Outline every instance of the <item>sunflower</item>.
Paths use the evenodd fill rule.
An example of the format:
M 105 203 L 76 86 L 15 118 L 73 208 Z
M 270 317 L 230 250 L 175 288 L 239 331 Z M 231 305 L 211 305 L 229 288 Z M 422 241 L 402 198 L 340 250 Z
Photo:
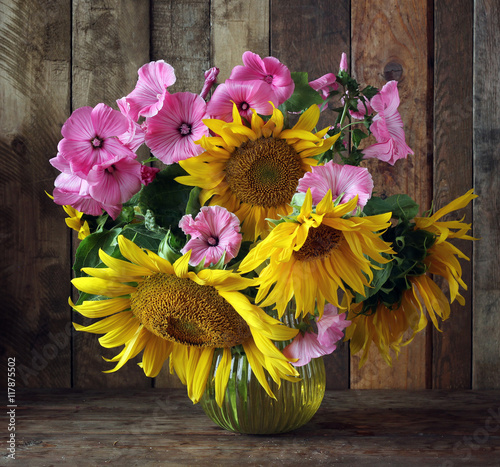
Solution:
M 239 292 L 251 285 L 252 281 L 230 271 L 206 269 L 198 272 L 188 271 L 189 251 L 172 264 L 150 251 L 145 251 L 123 236 L 118 236 L 120 253 L 129 261 L 113 258 L 100 250 L 100 258 L 107 268 L 83 268 L 90 277 L 73 278 L 73 283 L 80 291 L 108 298 L 103 300 L 85 301 L 80 305 L 71 304 L 76 311 L 89 318 L 105 318 L 89 326 L 74 324 L 76 330 L 104 334 L 99 340 L 102 346 L 108 348 L 124 345 L 123 351 L 108 361 L 117 362 L 116 367 L 106 372 L 114 372 L 143 350 L 142 367 L 146 375 L 152 377 L 157 375 L 166 359 L 170 356 L 170 372 L 175 371 L 188 390 L 188 395 L 194 403 L 198 402 L 204 391 L 215 349 L 224 349 L 216 373 L 216 401 L 221 406 L 230 373 L 231 348 L 241 344 L 249 360 L 252 370 L 269 395 L 274 397 L 266 380 L 265 368 L 278 384 L 281 378 L 295 381 L 298 374 L 270 339 L 281 341 L 293 338 L 298 333 L 268 315 Z
M 390 213 L 373 216 L 343 218 L 355 210 L 358 200 L 357 196 L 348 202 L 335 206 L 330 189 L 313 211 L 311 190 L 309 188 L 299 214 L 288 218 L 274 227 L 267 238 L 256 245 L 241 263 L 240 270 L 246 272 L 255 269 L 269 257 L 269 264 L 261 271 L 257 280 L 259 288 L 256 300 L 262 306 L 275 305 L 281 317 L 288 302 L 295 296 L 297 316 L 310 314 L 314 314 L 316 304 L 321 317 L 326 301 L 340 307 L 337 294 L 339 288 L 346 291 L 346 285 L 361 294 L 373 278 L 369 257 L 381 264 L 389 262 L 381 253 L 393 253 L 391 246 L 380 238 L 381 231 L 389 227 Z
M 470 260 L 463 252 L 446 240 L 450 238 L 476 240 L 467 234 L 472 226 L 461 221 L 439 221 L 443 216 L 455 210 L 463 208 L 476 197 L 471 190 L 428 217 L 418 217 L 414 219 L 414 231 L 424 231 L 430 233 L 434 238 L 433 244 L 428 248 L 419 267 L 421 274 L 407 276 L 408 290 L 403 291 L 401 300 L 391 304 L 379 298 L 377 306 L 368 313 L 364 311 L 363 302 L 351 304 L 348 316 L 352 323 L 346 331 L 346 340 L 350 340 L 350 349 L 353 354 L 363 350 L 360 366 L 365 363 L 372 343 L 376 346 L 388 364 L 392 364 L 390 350 L 398 354 L 401 346 L 410 343 L 417 333 L 425 329 L 428 322 L 426 311 L 435 328 L 439 331 L 438 318 L 445 321 L 450 315 L 450 305 L 455 299 L 462 305 L 466 304 L 464 298 L 459 292 L 459 286 L 466 290 L 467 286 L 462 279 L 462 271 L 458 258 Z M 448 282 L 450 297 L 449 301 L 430 275 L 442 276 Z
M 215 119 L 202 120 L 205 124 L 216 136 L 204 137 L 198 143 L 206 150 L 201 155 L 178 162 L 190 175 L 176 178 L 178 182 L 187 185 L 201 187 L 200 199 L 201 205 L 210 200 L 210 205 L 220 205 L 237 215 L 242 223 L 243 240 L 256 240 L 259 236 L 263 238 L 267 235 L 270 229 L 267 218 L 274 219 L 290 214 L 292 210 L 289 204 L 295 192 L 300 178 L 318 163 L 313 157 L 323 153 L 330 148 L 340 134 L 325 138 L 328 128 L 312 134 L 321 113 L 315 104 L 302 114 L 297 123 L 290 129 L 284 129 L 283 113 L 275 108 L 267 123 L 253 110 L 250 127 L 243 123 L 235 105 L 233 109 L 233 123 Z

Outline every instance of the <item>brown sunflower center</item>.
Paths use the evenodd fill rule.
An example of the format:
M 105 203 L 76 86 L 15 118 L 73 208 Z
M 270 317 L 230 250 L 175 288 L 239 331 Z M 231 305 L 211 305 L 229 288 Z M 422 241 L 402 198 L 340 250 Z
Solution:
M 307 239 L 299 250 L 293 253 L 296 259 L 300 261 L 312 261 L 326 257 L 333 251 L 337 249 L 341 242 L 343 237 L 342 232 L 326 225 L 322 224 L 316 228 L 310 228 L 309 230 Z
M 250 330 L 245 321 L 227 301 L 219 295 L 215 287 L 199 285 L 189 279 L 162 273 L 158 273 L 147 278 L 137 287 L 137 291 L 131 295 L 131 308 L 134 314 L 148 330 L 154 334 L 167 340 L 187 345 L 201 347 L 231 347 L 247 340 L 251 335 Z
M 241 202 L 264 207 L 277 207 L 290 202 L 296 190 L 299 179 L 305 174 L 300 157 L 293 147 L 284 140 L 271 137 L 245 142 L 238 148 L 234 152 L 226 165 L 226 180 L 231 190 Z

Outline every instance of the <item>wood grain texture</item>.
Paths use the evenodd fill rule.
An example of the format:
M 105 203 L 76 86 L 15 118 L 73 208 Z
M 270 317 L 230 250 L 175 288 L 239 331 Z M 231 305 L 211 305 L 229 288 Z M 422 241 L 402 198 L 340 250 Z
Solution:
M 406 160 L 398 161 L 394 166 L 373 160 L 366 162 L 374 179 L 374 191 L 378 196 L 406 193 L 413 197 L 421 206 L 422 210 L 429 209 L 432 189 L 432 163 L 430 130 L 429 123 L 430 101 L 428 40 L 429 42 L 428 2 L 424 0 L 409 2 L 399 2 L 392 0 L 379 1 L 375 9 L 372 2 L 358 0 L 351 3 L 352 57 L 352 71 L 360 84 L 371 84 L 380 88 L 395 74 L 383 72 L 397 64 L 402 69 L 398 85 L 401 102 L 399 109 L 405 126 L 407 143 L 415 153 Z M 374 353 L 362 370 L 358 368 L 359 356 L 352 357 L 351 388 L 383 388 L 387 387 L 414 389 L 426 387 L 426 334 L 422 331 L 409 346 L 403 348 L 400 355 L 391 368 L 381 362 L 379 356 Z
M 70 97 L 70 8 L 66 1 L 24 1 L 0 2 L 0 157 L 2 166 L 0 178 L 1 220 L 0 250 L 1 260 L 0 282 L 2 286 L 0 357 L 2 374 L 6 375 L 7 357 L 16 357 L 17 386 L 69 387 L 71 383 L 71 361 L 70 330 L 66 328 L 70 318 L 67 298 L 69 294 L 70 234 L 64 222 L 64 211 L 50 201 L 44 191 L 51 193 L 57 171 L 50 166 L 48 159 L 55 156 L 60 129 L 69 111 Z M 6 386 L 8 378 L 2 377 L 1 386 Z
M 350 25 L 349 0 L 337 1 L 334 9 L 331 2 L 327 0 L 306 2 L 298 0 L 272 0 L 271 5 L 271 55 L 276 57 L 292 71 L 307 71 L 311 81 L 318 78 L 327 73 L 337 73 L 342 52 L 350 53 Z M 349 352 L 347 344 L 340 344 L 334 353 L 325 358 L 325 365 L 327 377 L 327 389 L 346 389 L 349 385 Z M 324 110 L 317 128 L 323 128 L 332 124 L 336 114 L 328 110 Z
M 193 406 L 183 390 L 155 390 L 144 391 L 81 391 L 31 392 L 20 395 L 19 402 L 21 409 L 17 411 L 17 441 L 16 460 L 5 459 L 4 465 L 59 465 L 62 461 L 70 465 L 132 465 L 219 466 L 252 465 L 295 466 L 342 465 L 368 467 L 381 465 L 414 466 L 497 466 L 500 453 L 498 391 L 462 391 L 454 393 L 440 391 L 327 391 L 322 406 L 308 424 L 292 432 L 274 436 L 241 435 L 223 430 L 210 421 L 199 406 Z M 2 431 L 0 439 L 6 439 L 8 435 Z
M 242 53 L 249 50 L 263 57 L 269 56 L 269 0 L 233 0 L 229 1 L 221 0 L 212 0 L 211 5 L 211 21 L 212 25 L 211 44 L 211 55 L 213 64 L 220 69 L 219 83 L 228 78 L 233 67 L 237 65 L 242 65 Z
M 177 80 L 171 89 L 175 92 L 186 91 L 196 93 L 200 92 L 204 83 L 204 72 L 214 65 L 210 62 L 210 2 L 203 0 L 156 0 L 152 2 L 151 27 L 151 60 L 158 60 L 163 59 L 174 67 Z
M 133 90 L 137 80 L 137 69 L 149 60 L 149 2 L 138 2 L 131 0 L 116 2 L 99 0 L 90 2 L 73 1 L 73 66 L 72 99 L 73 107 L 92 106 L 102 102 L 116 109 L 116 100 L 126 95 Z M 150 387 L 152 382 L 135 363 L 140 361 L 139 357 L 129 363 L 117 373 L 105 374 L 101 372 L 113 368 L 113 364 L 104 362 L 100 356 L 109 358 L 119 353 L 120 349 L 105 349 L 100 346 L 97 335 L 81 332 L 74 335 L 73 382 L 75 387 L 89 388 L 112 387 Z M 93 321 L 85 319 L 75 312 L 74 320 L 79 323 L 88 324 Z
M 498 73 L 500 69 L 500 57 L 498 53 L 500 49 L 500 4 L 496 1 L 475 1 L 474 48 L 474 131 L 473 135 L 474 159 L 474 187 L 479 196 L 474 205 L 474 235 L 482 239 L 474 245 L 474 275 L 473 296 L 474 304 L 473 327 L 473 388 L 500 387 L 500 373 L 498 369 L 500 357 L 500 326 L 497 313 L 500 308 L 500 290 L 499 286 L 500 268 L 500 223 L 499 219 L 500 205 L 500 109 L 498 104 L 500 97 L 500 85 L 498 79 Z
M 472 89 L 473 66 L 472 59 L 473 4 L 472 0 L 436 2 L 434 6 L 434 48 L 435 52 L 434 69 L 434 198 L 435 209 L 439 209 L 463 194 L 473 186 L 472 131 L 473 118 Z M 466 305 L 462 306 L 456 302 L 451 305 L 451 318 L 441 326 L 442 334 L 432 328 L 432 388 L 471 388 L 472 332 L 472 286 L 469 290 L 462 293 L 466 301 Z M 472 262 L 461 261 L 465 283 L 472 285 Z M 471 259 L 473 243 L 464 241 L 453 243 L 458 247 Z M 455 213 L 448 216 L 449 221 L 465 214 L 467 223 L 472 221 L 472 205 L 459 214 Z M 436 277 L 437 282 L 446 294 L 448 294 L 447 282 Z M 462 71 L 457 74 L 457 68 Z M 452 9 L 454 14 L 449 14 Z

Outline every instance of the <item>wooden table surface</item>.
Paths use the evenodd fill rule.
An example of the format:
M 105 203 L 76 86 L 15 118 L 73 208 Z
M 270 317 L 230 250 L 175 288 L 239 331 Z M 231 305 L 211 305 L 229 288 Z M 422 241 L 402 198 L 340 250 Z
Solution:
M 15 424 L 15 460 L 8 457 L 9 430 L 1 429 L 2 451 L 0 465 L 37 466 L 67 465 L 100 466 L 110 465 L 127 466 L 172 465 L 178 466 L 233 465 L 271 466 L 338 465 L 361 466 L 500 466 L 500 391 L 420 391 L 372 390 L 328 391 L 318 412 L 307 425 L 291 433 L 272 436 L 241 435 L 223 430 L 208 419 L 199 406 L 193 406 L 183 390 L 152 389 L 147 391 L 29 390 L 16 393 L 15 418 L 9 420 Z M 12 408 L 2 407 L 4 413 Z

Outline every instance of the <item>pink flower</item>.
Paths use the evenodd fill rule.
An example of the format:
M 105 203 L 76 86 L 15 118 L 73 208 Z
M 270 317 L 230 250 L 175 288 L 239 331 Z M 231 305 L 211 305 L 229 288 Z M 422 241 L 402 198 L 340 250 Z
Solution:
M 70 164 L 72 172 L 84 178 L 94 165 L 103 163 L 119 154 L 126 154 L 135 158 L 134 153 L 123 145 L 116 137 L 128 131 L 129 125 L 127 118 L 119 112 L 101 103 L 94 108 L 84 107 L 75 110 L 62 127 L 61 132 L 64 138 L 59 142 L 58 150 Z
M 173 67 L 162 60 L 151 62 L 142 66 L 138 71 L 138 80 L 135 88 L 130 94 L 125 97 L 130 106 L 130 116 L 136 122 L 140 116 L 149 117 L 156 115 L 163 105 L 164 100 L 167 93 L 167 88 L 175 83 L 176 79 Z
M 327 193 L 331 189 L 333 200 L 342 195 L 340 203 L 345 203 L 352 199 L 357 195 L 358 197 L 358 206 L 362 209 L 370 198 L 374 186 L 371 174 L 366 168 L 347 165 L 340 165 L 330 161 L 324 165 L 312 167 L 312 171 L 305 174 L 299 181 L 297 192 L 306 193 L 310 187 L 314 205 L 318 204 Z
M 136 152 L 139 147 L 144 143 L 145 139 L 145 132 L 141 125 L 134 121 L 130 115 L 130 105 L 125 98 L 120 98 L 122 99 L 117 100 L 117 104 L 121 113 L 127 118 L 129 126 L 127 131 L 118 137 L 118 138 L 122 144 L 130 149 L 131 151 Z
M 345 321 L 346 313 L 338 314 L 338 309 L 333 305 L 327 304 L 324 309 L 323 315 L 320 319 L 316 318 L 318 333 L 317 339 L 320 345 L 326 348 L 330 348 L 344 337 L 343 330 L 351 324 L 351 321 Z
M 151 167 L 141 164 L 141 182 L 146 186 L 154 180 L 157 174 L 160 170 L 159 168 Z
M 237 255 L 241 244 L 242 238 L 240 231 L 240 223 L 238 217 L 221 206 L 204 206 L 194 220 L 191 215 L 185 215 L 179 223 L 179 227 L 183 230 L 186 235 L 190 235 L 191 239 L 187 243 L 181 251 L 183 254 L 192 249 L 189 265 L 196 266 L 205 258 L 204 266 L 217 263 L 225 253 L 224 263 L 228 262 Z
M 396 81 L 390 81 L 369 101 L 372 107 L 378 114 L 373 118 L 373 122 L 370 128 L 376 139 L 377 143 L 363 150 L 364 157 L 369 158 L 377 158 L 392 165 L 398 160 L 402 158 L 406 158 L 408 154 L 415 154 L 406 143 L 402 119 L 397 109 L 400 102 Z
M 212 116 L 227 121 L 232 121 L 233 102 L 235 103 L 241 116 L 250 121 L 252 116 L 252 108 L 260 115 L 272 115 L 273 109 L 270 100 L 276 105 L 275 97 L 270 87 L 263 83 L 257 81 L 239 82 L 231 80 L 226 80 L 226 82 L 218 86 L 214 92 L 207 106 L 207 113 Z
M 347 57 L 346 53 L 342 53 L 340 62 L 339 69 L 340 72 L 344 71 L 347 72 L 348 70 Z
M 69 164 L 60 153 L 56 158 L 51 159 L 50 162 L 53 166 L 62 172 L 56 179 L 54 183 L 55 187 L 53 194 L 55 203 L 61 205 L 69 205 L 83 213 L 96 216 L 100 216 L 104 208 L 111 216 L 114 220 L 118 216 L 121 210 L 121 206 L 107 206 L 93 199 L 89 193 L 89 186 L 86 180 L 72 173 Z
M 319 92 L 324 101 L 329 97 L 330 93 L 338 89 L 339 85 L 336 80 L 336 75 L 332 73 L 328 73 L 313 81 L 309 82 L 309 84 L 314 90 Z
M 352 323 L 345 320 L 345 313 L 338 315 L 338 309 L 330 304 L 326 304 L 322 318 L 316 318 L 316 322 L 318 329 L 318 334 L 308 331 L 303 334 L 299 333 L 289 345 L 283 350 L 283 354 L 290 360 L 299 359 L 292 364 L 296 367 L 305 365 L 311 361 L 311 359 L 320 357 L 332 353 L 336 348 L 336 343 L 343 338 L 343 330 Z
M 147 119 L 147 127 L 146 142 L 153 155 L 166 164 L 171 164 L 200 154 L 205 150 L 194 142 L 209 134 L 209 130 L 202 121 L 206 116 L 207 105 L 204 100 L 198 95 L 187 92 L 180 92 L 173 94 L 168 94 L 165 98 L 164 105 L 157 115 Z
M 121 155 L 116 157 L 101 164 L 97 164 L 92 168 L 87 177 L 87 181 L 89 185 L 89 194 L 93 199 L 106 205 L 118 205 L 127 201 L 136 193 L 141 189 L 141 163 L 129 157 Z
M 205 99 L 216 80 L 219 73 L 219 68 L 215 67 L 212 67 L 212 68 L 206 71 L 205 74 L 205 82 L 201 92 L 199 96 Z
M 277 106 L 286 101 L 293 93 L 294 87 L 294 83 L 291 77 L 291 74 L 287 67 L 274 57 L 267 57 L 263 59 L 258 55 L 247 50 L 242 57 L 244 65 L 235 66 L 231 72 L 230 79 L 240 81 L 253 81 L 257 80 L 262 81 L 271 88 L 275 98 L 271 99 Z

